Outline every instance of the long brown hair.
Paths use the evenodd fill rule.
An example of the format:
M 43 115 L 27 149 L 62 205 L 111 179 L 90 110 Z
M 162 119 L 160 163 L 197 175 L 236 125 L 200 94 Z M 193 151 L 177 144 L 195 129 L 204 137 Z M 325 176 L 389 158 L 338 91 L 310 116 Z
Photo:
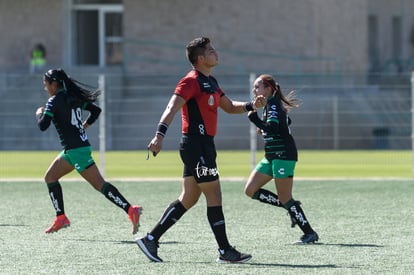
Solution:
M 291 91 L 285 96 L 282 92 L 279 83 L 277 83 L 271 75 L 267 74 L 263 74 L 258 77 L 262 80 L 265 87 L 269 87 L 271 88 L 276 99 L 282 102 L 283 106 L 286 110 L 288 110 L 292 108 L 299 107 L 299 101 L 296 97 L 295 91 Z

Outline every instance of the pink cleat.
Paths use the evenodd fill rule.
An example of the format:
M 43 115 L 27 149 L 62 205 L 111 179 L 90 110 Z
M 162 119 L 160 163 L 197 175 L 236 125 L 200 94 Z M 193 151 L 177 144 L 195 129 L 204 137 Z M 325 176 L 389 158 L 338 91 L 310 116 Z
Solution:
M 53 222 L 50 227 L 45 230 L 45 234 L 46 232 L 47 234 L 56 232 L 63 228 L 69 227 L 70 226 L 70 222 L 68 218 L 67 218 L 65 214 L 57 216 Z
M 140 216 L 142 212 L 142 207 L 138 205 L 131 205 L 128 211 L 128 216 L 133 226 L 132 234 L 136 234 L 138 231 L 140 224 L 139 222 Z

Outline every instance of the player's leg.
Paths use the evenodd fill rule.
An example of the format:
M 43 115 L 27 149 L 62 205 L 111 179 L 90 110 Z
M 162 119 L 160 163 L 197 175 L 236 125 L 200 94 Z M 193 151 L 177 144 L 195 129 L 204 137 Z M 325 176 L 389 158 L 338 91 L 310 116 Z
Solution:
M 189 209 L 196 204 L 201 194 L 201 191 L 196 182 L 193 176 L 184 176 L 182 186 L 182 191 L 178 199 L 169 204 L 167 208 L 164 211 L 160 219 L 151 231 L 144 237 L 136 240 L 139 247 L 143 252 L 151 261 L 158 262 L 162 262 L 162 259 L 158 255 L 158 246 L 159 240 L 163 234 L 177 222 L 185 213 Z
M 136 234 L 140 226 L 139 222 L 140 216 L 142 209 L 139 205 L 131 205 L 128 201 L 120 192 L 115 186 L 110 183 L 105 181 L 96 165 L 94 163 L 82 169 L 83 165 L 80 165 L 80 169 L 78 171 L 82 177 L 92 185 L 96 190 L 101 192 L 108 200 L 125 211 L 127 213 L 130 220 L 133 226 L 132 229 L 132 234 Z
M 117 188 L 110 183 L 105 181 L 101 174 L 92 157 L 92 151 L 90 146 L 74 149 L 69 151 L 69 155 L 74 166 L 78 173 L 89 183 L 94 187 L 94 189 L 100 192 L 110 201 L 114 204 L 122 209 L 127 213 L 131 205 L 122 195 L 117 189 Z
M 95 164 L 93 164 L 83 170 L 79 172 L 81 176 L 93 186 L 96 190 L 101 192 L 106 198 L 114 204 L 122 209 L 127 213 L 131 205 L 123 196 L 118 190 L 117 188 L 110 183 L 105 181 Z
M 319 238 L 318 234 L 314 231 L 305 215 L 305 214 L 299 203 L 293 199 L 292 199 L 285 203 L 285 207 L 288 211 L 289 215 L 290 215 L 292 220 L 295 219 L 297 224 L 303 232 L 305 234 L 300 238 L 301 239 L 295 243 L 300 244 L 304 244 L 313 243 L 319 240 Z
M 253 199 L 260 201 L 260 202 L 269 204 L 280 207 L 283 207 L 279 200 L 278 196 L 274 193 L 268 190 L 261 188 L 272 179 L 272 168 L 270 163 L 265 159 L 257 165 L 255 170 L 252 171 L 246 184 L 244 190 L 245 194 Z
M 44 177 L 52 204 L 56 212 L 56 218 L 52 223 L 45 231 L 45 233 L 51 233 L 56 232 L 61 229 L 70 226 L 70 222 L 65 213 L 63 195 L 62 188 L 59 182 L 59 179 L 70 172 L 74 169 L 72 165 L 64 158 L 64 151 L 56 157 L 47 170 Z
M 223 212 L 222 203 L 221 189 L 219 179 L 212 181 L 199 183 L 200 188 L 205 196 L 207 205 L 207 215 L 209 223 L 219 247 L 219 257 L 217 258 L 217 262 L 222 262 L 241 263 L 246 262 L 251 259 L 251 255 L 242 253 L 238 251 L 233 247 L 229 243 L 226 232 L 225 220 Z
M 149 235 L 150 240 L 154 240 L 158 242 L 161 236 L 183 216 L 186 211 L 196 204 L 201 194 L 201 191 L 197 184 L 192 176 L 188 176 L 183 178 L 182 191 L 178 199 L 169 204 L 169 205 L 165 210 L 160 219 L 156 225 L 151 231 Z
M 218 180 L 214 180 L 214 181 L 199 183 L 200 188 L 204 195 L 206 199 L 207 209 L 207 217 L 211 228 L 213 232 L 219 247 L 219 249 L 224 250 L 228 249 L 230 246 L 227 236 L 226 232 L 224 216 L 222 208 L 222 200 L 220 184 Z
M 313 243 L 318 240 L 318 236 L 316 232 L 312 228 L 309 222 L 306 217 L 304 212 L 300 205 L 300 202 L 296 201 L 292 198 L 293 176 L 291 176 L 284 178 L 275 178 L 275 182 L 280 201 L 284 206 L 287 210 L 291 218 L 292 222 L 297 224 L 303 232 L 304 234 L 298 242 L 299 243 Z

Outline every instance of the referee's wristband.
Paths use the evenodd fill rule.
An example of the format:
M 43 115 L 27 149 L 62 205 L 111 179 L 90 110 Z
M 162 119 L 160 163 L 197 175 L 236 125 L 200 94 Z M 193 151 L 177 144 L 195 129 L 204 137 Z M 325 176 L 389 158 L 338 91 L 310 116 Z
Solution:
M 253 104 L 252 102 L 249 102 L 245 103 L 243 107 L 245 112 L 252 111 L 254 110 Z
M 160 122 L 157 127 L 156 135 L 157 134 L 158 134 L 162 136 L 163 137 L 165 136 L 168 128 L 168 125 L 166 123 Z

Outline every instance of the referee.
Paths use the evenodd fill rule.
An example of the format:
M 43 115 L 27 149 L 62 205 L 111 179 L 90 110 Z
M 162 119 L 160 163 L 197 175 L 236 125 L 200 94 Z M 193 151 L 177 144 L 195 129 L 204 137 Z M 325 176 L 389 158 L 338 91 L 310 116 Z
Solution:
M 182 217 L 184 213 L 197 203 L 201 194 L 205 195 L 207 206 L 207 217 L 219 248 L 219 255 L 217 262 L 243 263 L 251 259 L 251 255 L 240 252 L 230 245 L 227 237 L 223 212 L 219 173 L 216 163 L 216 151 L 214 140 L 216 133 L 219 107 L 228 113 L 238 114 L 253 110 L 255 105 L 265 104 L 264 100 L 259 97 L 253 102 L 243 102 L 233 101 L 224 94 L 217 81 L 211 74 L 212 69 L 218 64 L 218 55 L 211 43 L 209 38 L 203 37 L 192 40 L 186 47 L 187 58 L 194 68 L 185 77 L 180 80 L 166 108 L 161 117 L 155 136 L 148 145 L 148 149 L 156 156 L 162 148 L 162 143 L 168 128 L 177 112 L 181 109 L 182 131 L 182 136 L 180 144 L 180 155 L 184 165 L 183 174 L 182 191 L 179 197 L 167 207 L 158 223 L 145 237 L 136 240 L 139 247 L 150 260 L 156 262 L 163 262 L 157 253 L 160 237 Z

